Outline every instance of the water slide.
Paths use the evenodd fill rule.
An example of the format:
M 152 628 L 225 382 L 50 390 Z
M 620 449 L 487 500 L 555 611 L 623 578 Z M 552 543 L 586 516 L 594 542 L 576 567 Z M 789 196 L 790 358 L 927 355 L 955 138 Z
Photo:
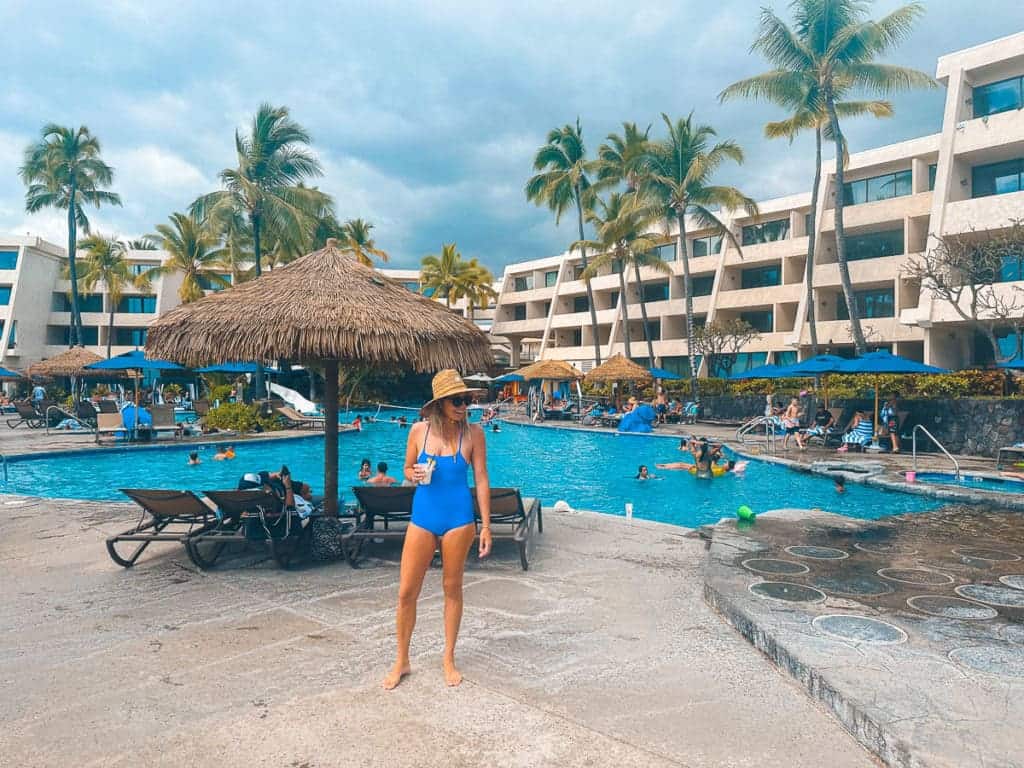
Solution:
M 276 383 L 269 383 L 269 390 L 275 395 L 279 397 L 301 413 L 308 414 L 315 414 L 319 412 L 319 406 L 315 403 L 307 399 L 294 390 L 287 388 Z

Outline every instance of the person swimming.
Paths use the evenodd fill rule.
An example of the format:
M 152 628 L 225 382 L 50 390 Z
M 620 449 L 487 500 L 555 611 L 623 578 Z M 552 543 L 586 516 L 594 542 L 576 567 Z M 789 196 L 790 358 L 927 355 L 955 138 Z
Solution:
M 638 480 L 642 480 L 657 479 L 656 475 L 651 475 L 647 466 L 645 465 L 640 465 L 635 479 Z
M 372 466 L 369 458 L 364 458 L 361 463 L 358 475 L 358 480 L 366 482 L 372 475 Z
M 187 464 L 190 466 L 195 466 L 201 464 L 201 462 L 198 453 L 197 451 L 190 452 Z

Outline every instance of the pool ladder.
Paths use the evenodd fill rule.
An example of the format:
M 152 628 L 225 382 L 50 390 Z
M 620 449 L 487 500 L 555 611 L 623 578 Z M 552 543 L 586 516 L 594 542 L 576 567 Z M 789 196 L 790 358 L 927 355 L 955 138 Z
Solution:
M 738 428 L 736 434 L 736 438 L 739 443 L 745 445 L 747 436 L 751 434 L 757 427 L 764 426 L 765 430 L 765 448 L 766 452 L 775 453 L 776 447 L 776 432 L 775 434 L 776 418 L 762 415 L 749 420 Z
M 918 431 L 923 432 L 939 449 L 953 463 L 955 472 L 955 478 L 958 483 L 961 479 L 961 472 L 959 462 L 923 425 L 918 424 L 913 427 L 912 437 L 913 468 L 916 474 L 917 468 L 917 435 Z

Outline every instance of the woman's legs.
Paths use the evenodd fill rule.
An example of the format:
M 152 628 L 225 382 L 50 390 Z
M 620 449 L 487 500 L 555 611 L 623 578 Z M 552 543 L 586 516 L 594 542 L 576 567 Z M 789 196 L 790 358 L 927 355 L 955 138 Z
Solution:
M 431 562 L 436 548 L 437 538 L 432 532 L 410 523 L 405 537 L 400 568 L 400 580 L 396 624 L 397 643 L 398 647 L 395 664 L 384 680 L 383 687 L 387 690 L 395 688 L 400 682 L 403 676 L 410 673 L 409 652 L 410 642 L 416 619 L 417 602 L 426 571 Z
M 443 565 L 443 586 L 445 599 L 444 610 L 445 636 L 445 647 L 443 660 L 444 672 L 447 685 L 456 686 L 462 682 L 462 676 L 455 665 L 454 651 L 463 612 L 463 578 L 466 559 L 476 535 L 475 524 L 471 523 L 448 532 L 441 538 L 441 549 Z

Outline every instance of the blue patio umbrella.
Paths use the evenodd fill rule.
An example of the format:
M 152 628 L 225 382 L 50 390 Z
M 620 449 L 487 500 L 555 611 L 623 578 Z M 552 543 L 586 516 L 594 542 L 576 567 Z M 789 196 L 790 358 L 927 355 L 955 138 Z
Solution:
M 777 366 L 773 364 L 766 364 L 730 375 L 730 380 L 741 380 L 761 378 L 770 379 L 785 377 L 786 366 Z
M 860 357 L 846 360 L 840 368 L 840 373 L 879 375 L 906 375 L 910 374 L 929 375 L 949 373 L 948 369 L 940 368 L 898 356 L 884 350 L 874 351 Z M 878 383 L 876 378 L 875 385 L 874 419 L 873 424 L 873 440 L 877 444 L 877 429 L 879 402 Z
M 84 366 L 89 370 L 112 371 L 130 371 L 135 373 L 135 407 L 133 417 L 135 428 L 139 425 L 139 373 L 146 371 L 183 371 L 187 369 L 173 362 L 155 359 L 147 359 L 143 350 L 135 350 Z
M 668 380 L 680 380 L 684 377 L 680 375 L 661 368 L 651 367 L 648 370 L 655 379 Z
M 493 382 L 500 383 L 505 383 L 516 382 L 520 383 L 525 382 L 525 378 L 519 374 L 514 372 L 511 372 L 496 378 Z
M 261 366 L 254 362 L 246 363 L 242 362 L 226 363 L 195 369 L 195 373 L 220 373 L 232 375 L 252 374 L 254 375 Z M 262 367 L 263 374 L 272 374 L 277 373 L 273 368 Z
M 818 376 L 841 372 L 848 360 L 839 356 L 826 354 L 821 354 L 795 364 L 784 367 L 786 378 L 793 378 Z
M 0 379 L 18 379 L 22 378 L 22 374 L 0 366 Z

